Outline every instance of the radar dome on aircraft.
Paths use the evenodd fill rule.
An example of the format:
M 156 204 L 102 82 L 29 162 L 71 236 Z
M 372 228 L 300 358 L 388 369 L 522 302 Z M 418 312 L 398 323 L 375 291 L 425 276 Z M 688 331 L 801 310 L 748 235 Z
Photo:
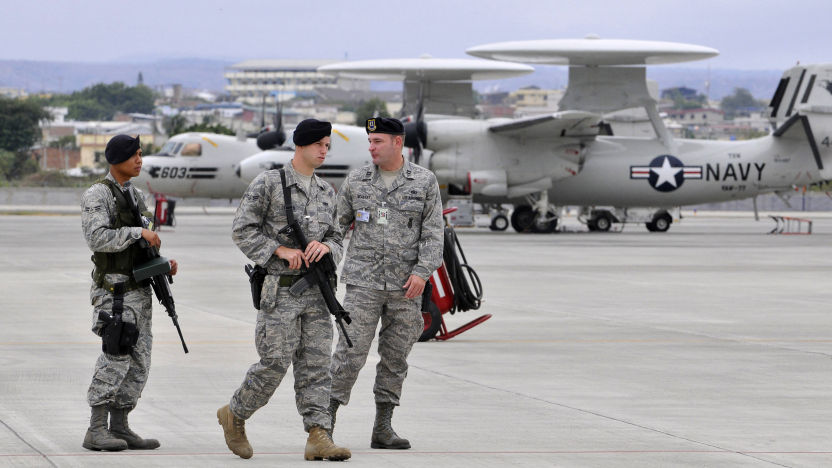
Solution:
M 448 59 L 434 58 L 426 54 L 419 58 L 407 59 L 387 59 L 345 62 L 326 65 L 318 68 L 318 72 L 339 76 L 345 78 L 384 81 L 473 81 L 509 78 L 525 75 L 534 72 L 534 68 L 530 66 L 521 64 L 467 59 Z
M 701 60 L 717 56 L 719 52 L 712 48 L 695 45 L 671 42 L 611 39 L 602 39 L 592 33 L 583 39 L 567 39 L 514 41 L 488 44 L 469 48 L 466 52 L 470 55 L 493 60 L 552 65 L 587 66 L 631 66 L 679 63 Z

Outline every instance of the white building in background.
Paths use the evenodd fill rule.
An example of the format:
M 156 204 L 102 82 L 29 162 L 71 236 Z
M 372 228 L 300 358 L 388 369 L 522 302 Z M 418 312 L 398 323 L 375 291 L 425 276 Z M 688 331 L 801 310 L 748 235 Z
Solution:
M 316 72 L 318 67 L 340 61 L 334 60 L 249 60 L 225 68 L 224 77 L 227 81 L 225 89 L 235 100 L 248 102 L 253 104 L 260 103 L 265 94 L 267 102 L 274 102 L 274 95 L 279 93 L 282 99 L 289 99 L 300 96 L 313 96 L 316 87 L 369 90 L 369 82 L 362 80 L 353 80 L 333 77 Z

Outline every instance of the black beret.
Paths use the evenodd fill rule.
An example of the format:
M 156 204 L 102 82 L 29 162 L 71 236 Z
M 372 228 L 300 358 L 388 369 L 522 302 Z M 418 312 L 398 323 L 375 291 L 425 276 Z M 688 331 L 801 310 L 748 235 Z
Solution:
M 131 158 L 140 148 L 140 139 L 138 135 L 134 138 L 128 135 L 123 134 L 119 134 L 110 139 L 106 146 L 105 153 L 105 157 L 109 164 L 114 165 L 125 161 Z
M 331 135 L 332 126 L 330 122 L 321 121 L 314 119 L 307 119 L 300 122 L 295 129 L 293 136 L 293 141 L 296 146 L 306 146 L 317 142 L 327 136 Z
M 367 133 L 382 133 L 394 135 L 405 135 L 404 125 L 398 119 L 392 118 L 375 117 L 367 120 L 365 126 Z

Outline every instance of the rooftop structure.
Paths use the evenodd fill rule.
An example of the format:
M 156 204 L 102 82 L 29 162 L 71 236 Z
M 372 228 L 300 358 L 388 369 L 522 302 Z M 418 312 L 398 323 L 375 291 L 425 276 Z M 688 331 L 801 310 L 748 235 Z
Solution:
M 275 96 L 279 95 L 283 98 L 291 98 L 301 96 L 313 96 L 315 88 L 322 87 L 350 89 L 369 90 L 369 83 L 330 76 L 317 71 L 318 67 L 338 62 L 334 60 L 272 60 L 249 60 L 227 67 L 224 73 L 227 84 L 224 89 L 236 100 L 252 103 L 260 103 L 265 95 L 267 102 L 274 102 Z

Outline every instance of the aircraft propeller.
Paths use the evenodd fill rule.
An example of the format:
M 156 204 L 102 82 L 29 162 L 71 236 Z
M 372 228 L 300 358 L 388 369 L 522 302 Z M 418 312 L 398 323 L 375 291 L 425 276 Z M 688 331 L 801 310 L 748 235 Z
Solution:
M 414 163 L 418 165 L 424 148 L 427 142 L 427 128 L 424 119 L 425 110 L 424 105 L 424 83 L 420 83 L 418 103 L 415 121 L 405 123 L 405 137 L 404 146 L 413 149 L 413 155 Z
M 276 111 L 273 123 L 275 130 L 262 132 L 257 137 L 257 144 L 260 149 L 265 151 L 271 149 L 282 146 L 286 140 L 286 134 L 284 129 L 282 111 L 282 104 L 279 94 L 276 97 Z M 265 116 L 265 107 L 263 113 Z

